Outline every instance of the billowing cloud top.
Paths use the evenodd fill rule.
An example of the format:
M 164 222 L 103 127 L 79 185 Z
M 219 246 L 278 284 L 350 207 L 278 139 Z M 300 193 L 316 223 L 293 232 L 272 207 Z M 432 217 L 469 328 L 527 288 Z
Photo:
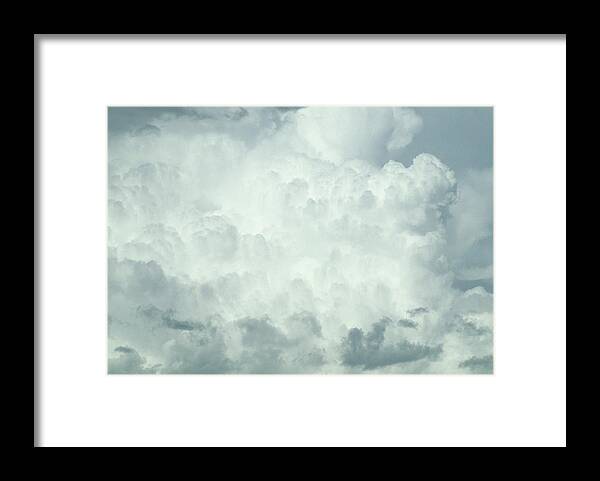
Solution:
M 142 109 L 110 108 L 109 113 L 109 373 L 468 373 L 492 371 L 492 294 L 476 281 L 491 276 L 491 263 L 465 269 L 465 261 L 474 249 L 491 249 L 491 212 L 482 207 L 481 199 L 491 199 L 491 170 L 468 170 L 464 176 L 466 197 L 454 171 L 433 154 L 421 153 L 408 162 L 402 159 L 404 150 L 425 126 L 414 109 L 400 108 L 184 108 Z M 475 284 L 461 288 L 460 280 Z

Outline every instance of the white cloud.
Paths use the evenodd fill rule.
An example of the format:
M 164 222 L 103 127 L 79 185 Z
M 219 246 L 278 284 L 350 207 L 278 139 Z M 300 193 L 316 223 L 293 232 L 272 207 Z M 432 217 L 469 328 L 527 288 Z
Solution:
M 295 122 L 298 134 L 307 144 L 307 153 L 312 156 L 338 164 L 347 160 L 361 159 L 373 162 L 382 163 L 389 159 L 390 151 L 396 151 L 409 144 L 421 127 L 421 120 L 411 109 L 397 108 L 360 107 L 351 109 L 318 107 L 310 107 L 299 111 L 296 115 Z
M 144 135 L 127 133 L 113 134 L 109 140 L 110 183 L 109 188 L 109 279 L 110 347 L 133 346 L 161 372 L 337 372 L 362 370 L 390 372 L 463 372 L 480 361 L 461 366 L 462 361 L 491 354 L 491 332 L 478 328 L 491 322 L 491 303 L 475 313 L 468 301 L 473 295 L 486 299 L 485 293 L 462 294 L 451 286 L 455 276 L 451 258 L 461 238 L 472 244 L 478 240 L 480 224 L 460 220 L 449 239 L 447 228 L 448 213 L 457 203 L 457 182 L 453 172 L 439 159 L 429 154 L 418 155 L 409 166 L 390 159 L 394 152 L 408 144 L 422 124 L 411 109 L 371 108 L 315 108 L 284 110 L 256 109 L 201 110 L 158 117 Z M 387 318 L 377 349 L 370 349 L 366 340 L 383 318 Z M 361 333 L 364 339 L 352 356 L 348 354 L 347 340 Z
M 485 169 L 469 169 L 461 180 L 458 192 L 458 200 L 451 208 L 451 216 L 448 223 L 448 236 L 452 256 L 457 262 L 457 275 L 462 279 L 490 279 L 492 275 L 492 228 L 493 206 L 492 192 L 493 184 L 492 171 L 489 167 Z

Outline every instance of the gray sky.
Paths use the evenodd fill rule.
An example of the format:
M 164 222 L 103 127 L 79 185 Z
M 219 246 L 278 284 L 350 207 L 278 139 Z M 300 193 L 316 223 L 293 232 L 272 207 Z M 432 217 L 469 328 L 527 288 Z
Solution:
M 423 120 L 423 129 L 406 148 L 403 153 L 403 158 L 408 160 L 423 152 L 427 152 L 437 156 L 456 172 L 460 173 L 467 169 L 492 167 L 493 157 L 493 109 L 489 107 L 455 107 L 451 108 L 443 107 L 419 107 L 414 109 Z

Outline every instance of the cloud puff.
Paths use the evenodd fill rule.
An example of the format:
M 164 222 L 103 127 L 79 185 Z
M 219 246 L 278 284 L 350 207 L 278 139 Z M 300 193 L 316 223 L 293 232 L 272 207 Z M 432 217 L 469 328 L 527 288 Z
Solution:
M 391 323 L 389 319 L 385 318 L 374 324 L 366 334 L 359 328 L 352 328 L 342 342 L 342 359 L 344 364 L 352 367 L 359 366 L 367 370 L 403 363 L 407 363 L 427 358 L 437 358 L 442 351 L 442 345 L 430 346 L 409 341 L 405 339 L 399 342 L 391 343 L 386 343 L 385 333 Z M 407 325 L 399 323 L 403 328 Z
M 483 169 L 470 169 L 464 174 L 456 202 L 451 208 L 452 215 L 448 222 L 448 234 L 449 244 L 452 256 L 457 260 L 457 277 L 461 280 L 492 279 L 492 186 L 493 180 L 491 168 Z
M 157 372 L 159 365 L 151 366 L 152 367 L 146 366 L 146 361 L 135 349 L 125 346 L 119 346 L 113 350 L 118 356 L 109 358 L 108 369 L 109 374 L 153 374 Z
M 478 357 L 472 357 L 460 363 L 458 367 L 469 369 L 475 372 L 485 374 L 493 372 L 493 358 L 491 354 L 486 356 Z
M 421 119 L 410 109 L 369 107 L 345 109 L 339 109 L 324 107 L 310 107 L 299 111 L 295 119 L 298 135 L 308 143 L 308 153 L 323 160 L 340 163 L 346 160 L 361 159 L 382 164 L 388 160 L 391 153 L 403 148 L 410 143 L 413 137 L 422 128 Z
M 454 173 L 438 158 L 425 152 L 406 164 L 392 159 L 421 129 L 420 119 L 411 109 L 375 108 L 211 109 L 164 110 L 154 118 L 144 113 L 142 126 L 109 130 L 109 347 L 130 346 L 144 355 L 137 368 L 131 359 L 131 369 L 146 369 L 146 361 L 162 373 L 389 372 L 464 372 L 467 359 L 491 355 L 491 295 L 481 288 L 463 293 L 456 288 L 456 246 L 462 231 L 472 244 L 482 237 L 475 226 L 462 226 L 449 238 L 449 228 L 461 191 Z

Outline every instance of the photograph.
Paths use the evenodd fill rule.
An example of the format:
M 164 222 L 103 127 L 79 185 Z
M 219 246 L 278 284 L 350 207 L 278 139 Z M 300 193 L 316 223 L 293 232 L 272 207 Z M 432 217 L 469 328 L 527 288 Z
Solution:
M 35 34 L 34 41 L 34 447 L 566 447 L 566 182 L 567 34 Z
M 322 107 L 108 107 L 108 374 L 260 374 L 264 373 L 353 374 L 488 374 L 493 372 L 492 158 L 493 108 Z

